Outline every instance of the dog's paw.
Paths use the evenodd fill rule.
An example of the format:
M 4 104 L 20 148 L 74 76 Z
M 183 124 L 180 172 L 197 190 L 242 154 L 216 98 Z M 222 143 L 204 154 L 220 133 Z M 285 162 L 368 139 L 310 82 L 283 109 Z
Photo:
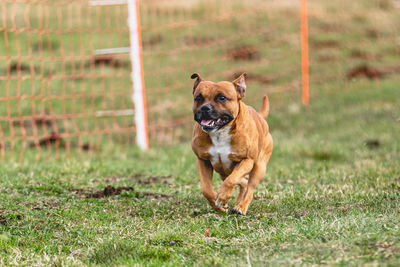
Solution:
M 217 198 L 215 202 L 215 206 L 226 209 L 228 209 L 228 204 L 226 203 L 228 203 L 230 198 L 224 198 L 217 196 Z
M 229 206 L 227 205 L 230 200 L 232 196 L 233 190 L 229 188 L 228 189 L 224 188 L 221 187 L 217 194 L 216 201 L 215 200 L 215 205 L 226 208 Z
M 228 209 L 227 210 L 227 206 L 226 208 L 222 207 L 214 206 L 214 208 L 217 212 L 226 213 Z
M 246 215 L 246 211 L 243 211 L 240 207 L 237 206 L 235 207 L 231 210 L 232 215 L 233 214 Z
M 215 199 L 215 204 L 216 208 L 224 210 L 225 213 L 228 208 L 228 205 L 227 204 L 223 204 L 218 201 L 218 197 L 216 201 Z

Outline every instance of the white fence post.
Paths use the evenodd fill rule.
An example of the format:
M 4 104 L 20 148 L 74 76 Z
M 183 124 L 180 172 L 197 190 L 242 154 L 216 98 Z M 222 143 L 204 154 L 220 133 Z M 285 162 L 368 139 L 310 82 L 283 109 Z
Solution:
M 142 50 L 141 37 L 139 13 L 139 4 L 138 0 L 127 0 L 129 13 L 128 23 L 130 30 L 130 55 L 132 67 L 132 72 L 131 76 L 133 84 L 133 93 L 132 98 L 134 102 L 135 106 L 136 141 L 141 150 L 146 150 L 148 147 L 148 130 L 147 117 L 145 93 L 144 82 L 144 78 L 142 56 Z

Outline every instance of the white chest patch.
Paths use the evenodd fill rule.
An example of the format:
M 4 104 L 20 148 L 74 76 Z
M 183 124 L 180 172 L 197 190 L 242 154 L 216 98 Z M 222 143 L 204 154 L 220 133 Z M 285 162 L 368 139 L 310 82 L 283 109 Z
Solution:
M 212 165 L 214 165 L 220 161 L 222 161 L 221 162 L 225 168 L 229 168 L 231 164 L 231 159 L 230 161 L 229 156 L 231 153 L 231 136 L 229 133 L 230 128 L 226 127 L 228 128 L 221 129 L 221 130 L 214 133 L 210 134 L 211 139 L 213 144 L 208 151 L 212 158 L 211 161 Z

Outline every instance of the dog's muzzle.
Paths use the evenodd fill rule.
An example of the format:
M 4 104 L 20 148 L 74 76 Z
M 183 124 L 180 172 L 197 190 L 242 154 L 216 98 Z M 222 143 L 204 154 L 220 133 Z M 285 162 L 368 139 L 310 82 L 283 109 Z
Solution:
M 233 120 L 233 116 L 225 112 L 219 112 L 214 109 L 212 105 L 208 104 L 205 105 L 201 106 L 195 114 L 194 116 L 194 120 L 198 122 L 201 126 L 204 132 L 214 132 L 218 130 L 226 125 Z

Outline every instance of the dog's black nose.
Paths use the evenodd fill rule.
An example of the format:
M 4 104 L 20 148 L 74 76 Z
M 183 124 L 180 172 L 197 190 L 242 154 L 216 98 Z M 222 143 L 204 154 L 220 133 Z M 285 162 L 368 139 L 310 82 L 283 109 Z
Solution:
M 204 112 L 206 112 L 212 110 L 212 106 L 210 104 L 206 104 L 206 105 L 201 106 L 200 110 Z

